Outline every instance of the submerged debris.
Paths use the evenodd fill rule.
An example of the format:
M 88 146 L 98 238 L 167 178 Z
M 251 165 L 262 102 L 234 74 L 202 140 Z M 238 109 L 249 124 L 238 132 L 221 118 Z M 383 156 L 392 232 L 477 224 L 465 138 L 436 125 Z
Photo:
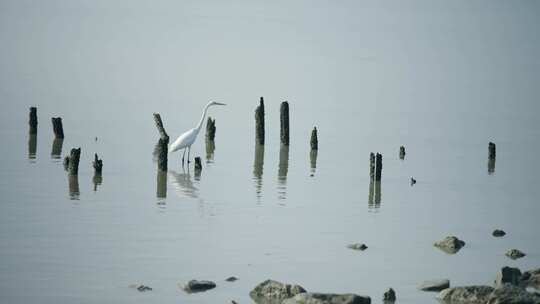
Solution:
M 426 291 L 440 291 L 450 287 L 450 281 L 447 279 L 444 279 L 440 280 L 431 280 L 423 282 L 418 288 L 419 290 Z
M 212 282 L 213 281 L 201 280 L 190 280 L 188 283 L 183 286 L 180 286 L 183 290 L 189 293 L 203 292 L 212 289 L 216 287 L 216 283 Z
M 493 236 L 496 237 L 501 237 L 505 236 L 506 232 L 505 234 L 505 231 L 499 229 L 495 229 L 492 233 Z
M 355 244 L 351 244 L 347 246 L 347 248 L 355 250 L 358 250 L 363 251 L 367 249 L 368 248 L 367 245 L 366 245 L 362 243 L 353 243 Z

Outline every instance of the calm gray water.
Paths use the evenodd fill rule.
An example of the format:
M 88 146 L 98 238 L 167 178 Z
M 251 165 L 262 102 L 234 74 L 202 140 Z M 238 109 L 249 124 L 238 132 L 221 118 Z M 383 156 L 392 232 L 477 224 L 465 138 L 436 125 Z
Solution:
M 296 2 L 140 1 L 0 1 L 0 154 L 0 303 L 207 303 L 250 302 L 248 292 L 258 283 L 268 278 L 299 284 L 312 291 L 366 294 L 377 304 L 388 287 L 396 289 L 399 303 L 434 303 L 435 294 L 418 292 L 415 287 L 426 279 L 449 278 L 452 285 L 491 284 L 499 267 L 507 265 L 528 269 L 540 266 L 540 166 L 539 85 L 540 70 L 539 3 L 534 1 L 427 1 L 300 1 Z M 214 154 L 208 155 L 202 132 L 191 153 L 204 158 L 201 175 L 180 167 L 180 154 L 170 155 L 170 172 L 158 177 L 152 153 L 158 138 L 151 113 L 161 112 L 167 132 L 174 138 L 197 123 L 203 106 L 212 99 L 229 105 L 209 109 L 218 122 Z M 63 158 L 73 146 L 83 148 L 78 180 L 69 180 L 54 142 L 50 117 L 62 116 L 66 136 L 59 153 Z M 369 152 L 383 153 L 383 175 L 379 202 L 369 203 Z M 266 100 L 267 142 L 264 150 L 256 149 L 253 113 L 261 95 Z M 291 144 L 288 151 L 279 148 L 279 103 L 288 99 L 291 113 Z M 457 235 L 468 243 L 457 255 L 448 255 L 431 245 L 447 235 Z M 191 279 L 215 280 L 219 287 L 206 293 L 186 294 L 176 286 Z M 38 106 L 39 130 L 34 142 L 28 135 L 28 106 Z M 310 158 L 309 135 L 315 125 L 319 130 L 319 150 L 314 169 Z M 103 180 L 95 184 L 91 164 L 94 152 L 104 159 Z M 498 144 L 494 174 L 488 174 L 487 142 Z M 527 257 L 513 261 L 503 255 L 511 247 L 523 250 Z M 154 290 L 143 294 L 127 287 L 135 282 L 150 285 Z M 370 246 L 365 252 L 352 251 L 345 246 L 358 241 Z M 508 236 L 497 240 L 490 235 L 494 228 L 504 228 Z M 404 161 L 398 159 L 398 147 L 404 144 L 408 152 Z M 235 275 L 241 280 L 230 284 L 223 279 Z M 411 175 L 419 181 L 413 188 L 408 184 Z

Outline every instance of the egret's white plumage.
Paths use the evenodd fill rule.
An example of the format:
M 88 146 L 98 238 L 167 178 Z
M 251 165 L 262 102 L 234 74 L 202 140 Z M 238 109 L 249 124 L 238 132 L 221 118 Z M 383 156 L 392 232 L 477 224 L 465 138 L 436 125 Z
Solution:
M 226 104 L 215 102 L 209 102 L 205 107 L 203 111 L 202 116 L 197 126 L 187 131 L 179 136 L 169 147 L 169 153 L 171 153 L 179 150 L 184 149 L 184 154 L 185 156 L 185 149 L 188 148 L 188 163 L 189 161 L 189 152 L 191 146 L 196 140 L 198 134 L 202 126 L 209 107 L 215 105 L 224 105 Z M 185 159 L 183 155 L 182 161 Z

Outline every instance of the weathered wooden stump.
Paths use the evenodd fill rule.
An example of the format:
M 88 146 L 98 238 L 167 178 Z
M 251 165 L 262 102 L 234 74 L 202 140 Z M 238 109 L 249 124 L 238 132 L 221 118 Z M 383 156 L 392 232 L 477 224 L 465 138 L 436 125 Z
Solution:
M 495 159 L 496 157 L 496 147 L 495 143 L 491 142 L 489 142 L 488 147 L 488 155 L 489 159 Z
M 156 194 L 157 198 L 166 198 L 167 192 L 167 172 L 159 170 L 157 170 L 157 187 Z
M 265 143 L 265 116 L 264 101 L 263 97 L 260 97 L 260 105 L 256 108 L 255 112 L 256 130 L 256 142 L 260 145 L 264 145 Z
M 405 147 L 404 146 L 400 146 L 399 154 L 399 158 L 402 160 L 404 159 L 406 154 L 405 149 Z
M 310 141 L 311 150 L 318 150 L 318 140 L 317 129 L 315 126 L 314 129 L 312 131 Z
M 377 153 L 375 159 L 376 157 L 375 162 L 376 165 L 375 170 L 375 181 L 381 181 L 382 169 L 382 154 Z
M 373 208 L 374 204 L 373 198 L 374 194 L 374 183 L 373 179 L 370 179 L 369 187 L 368 198 L 368 206 L 369 208 Z
M 157 154 L 158 165 L 158 169 L 162 171 L 167 171 L 168 165 L 167 166 L 168 160 L 168 149 L 169 137 L 163 126 L 161 118 L 159 113 L 154 113 L 153 115 L 156 126 L 160 134 L 160 138 L 158 142 L 156 154 Z
M 310 153 L 310 162 L 311 172 L 312 174 L 315 173 L 317 164 L 318 150 L 311 150 Z
M 55 159 L 59 159 L 61 158 L 63 143 L 64 139 L 62 138 L 54 138 L 52 145 L 51 152 L 51 158 Z
M 78 200 L 80 195 L 80 190 L 79 186 L 78 175 L 68 175 L 68 179 L 69 195 L 71 200 Z
M 215 119 L 213 119 L 210 117 L 209 116 L 207 120 L 206 131 L 206 139 L 210 141 L 214 141 L 215 137 L 216 129 L 215 123 Z
M 37 108 L 35 107 L 30 107 L 29 120 L 29 134 L 37 134 L 38 121 L 37 114 Z
M 194 167 L 196 171 L 201 171 L 202 169 L 202 165 L 201 158 L 199 157 L 195 157 L 195 162 Z
M 99 184 L 100 185 L 101 185 L 103 180 L 103 178 L 101 174 L 97 174 L 95 172 L 92 180 L 94 185 L 94 192 L 96 192 Z
M 65 157 L 64 161 L 64 165 L 67 169 L 69 175 L 77 175 L 78 173 L 79 164 L 80 158 L 81 148 L 74 148 L 70 150 L 70 155 Z
M 381 200 L 381 182 L 379 181 L 375 181 L 374 183 L 374 187 L 375 193 L 374 198 L 375 208 L 380 208 Z
M 370 180 L 373 181 L 375 177 L 375 155 L 372 151 L 370 154 L 370 160 L 369 167 L 370 171 L 369 172 Z
M 215 142 L 211 140 L 206 140 L 206 157 L 207 163 L 211 163 L 213 162 L 215 147 Z
M 64 138 L 64 134 L 62 122 L 62 118 L 61 117 L 57 117 L 57 118 L 54 117 L 50 120 L 52 120 L 53 130 L 54 133 L 56 138 Z
M 97 153 L 95 153 L 95 157 L 93 162 L 93 166 L 95 174 L 97 175 L 101 175 L 102 173 L 103 162 L 100 158 L 99 160 Z
M 286 146 L 289 146 L 289 105 L 287 101 L 285 101 L 281 103 L 280 110 L 280 121 L 281 125 L 280 134 L 281 143 Z

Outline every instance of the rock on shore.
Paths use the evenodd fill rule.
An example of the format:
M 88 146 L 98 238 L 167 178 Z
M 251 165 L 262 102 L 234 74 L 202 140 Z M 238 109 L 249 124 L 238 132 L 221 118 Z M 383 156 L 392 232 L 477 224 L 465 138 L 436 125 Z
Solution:
M 305 293 L 306 291 L 302 286 L 296 285 L 287 284 L 272 280 L 266 280 L 258 285 L 250 292 L 250 296 L 256 303 L 267 304 L 274 304 L 282 303 L 286 299 L 291 298 L 301 293 Z
M 432 280 L 423 282 L 419 287 L 418 285 L 418 289 L 424 291 L 440 291 L 442 290 L 450 287 L 450 282 L 447 278 L 442 280 Z
M 282 304 L 371 304 L 371 298 L 366 296 L 361 296 L 354 294 L 336 294 L 314 293 L 300 293 L 293 297 L 287 299 L 282 302 Z

